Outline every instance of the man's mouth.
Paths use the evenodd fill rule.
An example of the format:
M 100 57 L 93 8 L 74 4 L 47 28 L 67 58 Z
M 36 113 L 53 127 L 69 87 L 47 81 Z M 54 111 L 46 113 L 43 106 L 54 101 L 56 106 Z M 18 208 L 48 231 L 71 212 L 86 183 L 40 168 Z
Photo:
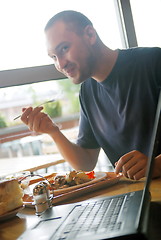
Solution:
M 73 67 L 74 68 L 67 69 L 64 71 L 65 75 L 71 77 L 73 77 L 75 73 L 75 68 Z

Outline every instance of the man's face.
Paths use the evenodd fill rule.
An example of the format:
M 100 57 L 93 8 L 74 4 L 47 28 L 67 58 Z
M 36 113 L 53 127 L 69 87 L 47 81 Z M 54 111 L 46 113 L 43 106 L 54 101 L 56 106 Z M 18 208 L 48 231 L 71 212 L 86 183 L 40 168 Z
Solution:
M 68 25 L 61 21 L 58 21 L 51 27 L 46 31 L 47 42 L 48 46 L 48 54 L 54 61 L 55 66 L 57 70 L 61 72 L 73 81 L 73 83 L 78 84 L 84 81 L 88 78 L 92 76 L 93 71 L 94 67 L 94 60 L 92 43 L 86 34 L 82 33 L 82 35 L 79 35 L 70 29 Z

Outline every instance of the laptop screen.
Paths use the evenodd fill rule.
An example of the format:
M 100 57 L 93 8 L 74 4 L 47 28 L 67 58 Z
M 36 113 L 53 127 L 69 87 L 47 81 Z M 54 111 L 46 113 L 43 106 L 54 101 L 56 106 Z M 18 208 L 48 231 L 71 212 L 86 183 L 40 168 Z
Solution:
M 158 155 L 159 149 L 160 144 L 161 146 L 161 140 L 160 142 L 161 136 L 161 91 L 160 91 L 156 113 L 152 135 L 150 147 L 149 149 L 148 162 L 146 174 L 146 180 L 144 189 L 143 193 L 142 202 L 140 208 L 141 213 L 139 221 L 140 221 L 140 224 L 138 225 L 142 224 L 142 220 L 144 217 L 146 209 L 146 204 L 148 197 L 149 193 L 149 189 L 152 177 L 153 170 L 154 166 L 154 160 L 157 155 Z
M 147 189 L 147 190 L 149 189 L 149 185 L 152 177 L 152 175 L 154 164 L 154 160 L 157 155 L 159 151 L 160 142 L 161 132 L 161 90 L 160 93 L 158 101 L 158 105 L 157 107 L 155 120 L 153 130 L 152 136 L 151 143 L 149 151 L 149 157 L 148 155 L 149 160 L 148 161 L 147 172 L 146 174 L 147 178 L 145 190 Z

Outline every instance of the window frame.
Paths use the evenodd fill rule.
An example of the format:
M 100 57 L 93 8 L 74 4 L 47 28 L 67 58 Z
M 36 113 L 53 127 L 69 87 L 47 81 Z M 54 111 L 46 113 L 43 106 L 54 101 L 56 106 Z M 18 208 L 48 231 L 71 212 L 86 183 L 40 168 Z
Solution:
M 57 71 L 54 65 L 50 64 L 51 65 L 47 65 L 32 67 L 24 68 L 9 70 L 0 71 L 0 88 L 2 88 L 14 86 L 29 84 L 39 82 L 53 80 L 57 80 L 66 78 L 63 74 Z

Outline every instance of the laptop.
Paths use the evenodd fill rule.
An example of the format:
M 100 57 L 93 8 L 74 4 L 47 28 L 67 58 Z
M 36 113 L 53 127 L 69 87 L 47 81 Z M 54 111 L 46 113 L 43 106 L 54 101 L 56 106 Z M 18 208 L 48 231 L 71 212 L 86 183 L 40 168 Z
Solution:
M 160 93 L 154 126 L 149 153 L 149 157 L 145 185 L 143 190 L 131 192 L 124 194 L 108 197 L 101 197 L 97 199 L 86 200 L 81 202 L 56 206 L 49 209 L 42 215 L 38 218 L 38 222 L 33 226 L 22 234 L 18 239 L 21 240 L 35 239 L 44 240 L 82 240 L 86 239 L 91 240 L 114 239 L 143 239 L 148 239 L 147 234 L 147 228 L 150 200 L 149 188 L 151 179 L 154 160 L 158 150 L 159 140 L 161 133 L 161 91 Z

